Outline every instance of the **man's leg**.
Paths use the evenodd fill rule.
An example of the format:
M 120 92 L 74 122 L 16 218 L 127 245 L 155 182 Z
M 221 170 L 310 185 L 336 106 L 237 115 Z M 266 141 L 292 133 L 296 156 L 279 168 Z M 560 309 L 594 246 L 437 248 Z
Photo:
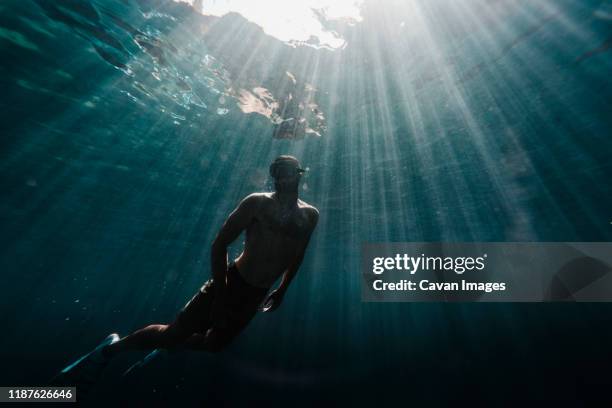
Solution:
M 94 385 L 109 362 L 117 353 L 128 350 L 148 350 L 160 348 L 172 349 L 186 340 L 193 332 L 176 322 L 169 325 L 149 325 L 119 340 L 116 334 L 109 335 L 101 344 L 92 351 L 66 367 L 52 380 L 64 384 L 68 382 L 77 383 L 81 389 L 86 389 Z M 111 339 L 115 343 L 109 343 Z
M 193 333 L 181 327 L 176 321 L 170 325 L 162 324 L 158 324 L 150 325 L 140 329 L 129 335 L 121 339 L 117 342 L 105 347 L 102 352 L 107 357 L 111 357 L 121 352 L 128 350 L 150 350 L 158 348 L 170 349 L 176 347 L 187 339 Z
M 261 299 L 255 298 L 255 301 L 248 302 L 247 298 L 242 298 L 243 303 L 234 306 L 233 310 L 227 310 L 230 314 L 226 326 L 221 328 L 214 325 L 206 330 L 197 332 L 192 334 L 180 344 L 179 348 L 184 349 L 204 351 L 215 353 L 219 352 L 226 348 L 247 326 L 258 311 Z
M 180 345 L 194 333 L 202 332 L 206 332 L 210 325 L 209 318 L 212 299 L 214 292 L 212 287 L 213 283 L 212 278 L 196 293 L 180 312 L 174 322 L 169 325 L 156 324 L 147 326 L 138 330 L 115 343 L 108 346 L 103 349 L 103 354 L 109 357 L 113 356 L 117 353 L 127 350 L 150 350 L 158 348 L 173 349 Z

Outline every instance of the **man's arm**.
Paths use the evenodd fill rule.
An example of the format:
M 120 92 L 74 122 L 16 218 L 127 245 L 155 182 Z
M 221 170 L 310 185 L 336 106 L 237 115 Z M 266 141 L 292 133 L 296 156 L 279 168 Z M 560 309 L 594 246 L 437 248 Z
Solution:
M 251 194 L 243 199 L 234 211 L 228 217 L 213 242 L 211 250 L 211 270 L 217 291 L 223 291 L 227 269 L 227 248 L 252 221 L 256 213 L 261 197 L 257 194 Z
M 296 256 L 283 275 L 279 286 L 269 296 L 264 303 L 264 306 L 265 311 L 271 311 L 276 309 L 280 304 L 289 285 L 295 276 L 301 265 L 312 234 L 317 224 L 319 214 L 317 210 L 313 208 L 313 214 L 311 217 L 311 226 L 307 236 L 298 250 Z M 272 304 L 268 307 L 265 306 L 272 299 Z
M 307 247 L 310 239 L 311 232 L 305 240 L 304 244 L 300 248 L 298 254 L 294 260 L 287 269 L 282 276 L 281 282 L 276 290 L 281 292 L 283 294 L 285 293 L 289 285 L 293 279 L 302 263 L 305 253 Z

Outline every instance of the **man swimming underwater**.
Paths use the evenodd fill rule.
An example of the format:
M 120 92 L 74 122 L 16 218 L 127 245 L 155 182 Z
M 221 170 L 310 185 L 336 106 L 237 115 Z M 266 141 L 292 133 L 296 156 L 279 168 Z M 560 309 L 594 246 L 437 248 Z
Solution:
M 317 223 L 319 214 L 317 209 L 298 198 L 298 185 L 303 172 L 297 159 L 291 156 L 278 156 L 270 166 L 269 171 L 275 186 L 275 193 L 253 193 L 244 198 L 226 220 L 213 242 L 211 253 L 211 278 L 200 289 L 178 314 L 174 322 L 170 324 L 155 324 L 144 327 L 121 339 L 116 333 L 110 335 L 94 350 L 63 370 L 62 374 L 79 371 L 79 367 L 89 371 L 89 377 L 97 375 L 113 356 L 126 350 L 187 349 L 217 352 L 225 348 L 247 325 L 258 310 L 271 311 L 279 307 L 290 284 L 301 264 L 312 233 Z M 246 235 L 243 252 L 228 265 L 227 247 L 244 231 Z M 268 295 L 269 288 L 282 274 L 282 279 L 278 287 Z

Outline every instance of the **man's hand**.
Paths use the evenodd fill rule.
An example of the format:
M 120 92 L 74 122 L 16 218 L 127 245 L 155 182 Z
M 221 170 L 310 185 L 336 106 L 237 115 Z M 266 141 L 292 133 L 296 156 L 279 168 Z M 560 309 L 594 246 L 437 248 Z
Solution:
M 285 291 L 280 289 L 276 289 L 269 294 L 266 298 L 260 311 L 267 312 L 274 311 L 279 307 L 282 302 L 285 292 Z

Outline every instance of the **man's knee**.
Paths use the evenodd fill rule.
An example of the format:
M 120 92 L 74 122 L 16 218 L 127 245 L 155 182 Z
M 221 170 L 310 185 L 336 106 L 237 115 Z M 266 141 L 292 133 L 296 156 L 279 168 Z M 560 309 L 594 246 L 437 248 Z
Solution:
M 163 332 L 163 348 L 171 348 L 179 346 L 183 342 L 192 334 L 189 333 L 179 325 L 174 323 L 165 328 Z

